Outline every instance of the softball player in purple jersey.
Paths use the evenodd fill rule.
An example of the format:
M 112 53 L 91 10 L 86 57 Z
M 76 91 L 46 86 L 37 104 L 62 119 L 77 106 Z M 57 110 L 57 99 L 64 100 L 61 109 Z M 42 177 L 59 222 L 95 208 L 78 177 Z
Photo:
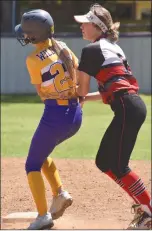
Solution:
M 58 144 L 71 137 L 79 130 L 82 120 L 82 110 L 75 93 L 76 91 L 76 81 L 69 73 L 67 66 L 59 56 L 56 51 L 53 45 L 54 40 L 52 37 L 54 30 L 54 25 L 53 20 L 49 13 L 43 10 L 33 10 L 23 14 L 20 24 L 15 27 L 16 36 L 20 43 L 23 45 L 30 43 L 34 44 L 36 48 L 27 58 L 26 62 L 28 71 L 31 78 L 31 82 L 36 88 L 38 94 L 44 103 L 45 107 L 42 117 L 32 139 L 26 163 L 26 169 L 29 186 L 33 196 L 36 206 L 38 212 L 38 216 L 34 222 L 30 224 L 28 229 L 35 230 L 49 228 L 53 226 L 53 219 L 59 218 L 63 213 L 66 208 L 72 204 L 72 198 L 67 191 L 63 190 L 61 181 L 57 170 L 52 158 L 48 157 L 50 154 Z M 53 194 L 53 203 L 49 213 L 47 206 L 44 183 L 41 173 L 41 169 L 51 187 Z M 66 45 L 61 42 L 59 43 L 69 52 L 71 60 L 73 64 L 73 68 L 77 68 L 78 62 L 76 57 Z

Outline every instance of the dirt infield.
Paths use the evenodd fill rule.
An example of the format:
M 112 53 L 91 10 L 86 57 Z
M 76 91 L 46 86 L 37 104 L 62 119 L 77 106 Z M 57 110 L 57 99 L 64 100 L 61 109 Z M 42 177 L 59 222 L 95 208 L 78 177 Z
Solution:
M 53 229 L 125 229 L 133 216 L 131 213 L 130 207 L 132 204 L 132 200 L 111 180 L 103 174 L 96 168 L 93 160 L 71 160 L 67 159 L 61 160 L 57 159 L 55 161 L 61 175 L 64 186 L 71 194 L 74 200 L 74 201 L 71 207 L 67 209 L 63 217 L 55 221 L 55 225 Z M 25 159 L 21 158 L 2 158 L 1 165 L 1 215 L 5 217 L 8 213 L 17 212 L 35 211 L 35 207 L 27 182 L 24 166 Z M 151 188 L 151 166 L 150 161 L 131 161 L 130 165 L 140 176 L 144 180 L 149 192 Z M 23 229 L 28 227 L 28 223 L 4 224 L 2 222 L 1 229 Z M 50 191 L 49 186 L 46 181 L 47 199 L 50 206 L 52 197 Z

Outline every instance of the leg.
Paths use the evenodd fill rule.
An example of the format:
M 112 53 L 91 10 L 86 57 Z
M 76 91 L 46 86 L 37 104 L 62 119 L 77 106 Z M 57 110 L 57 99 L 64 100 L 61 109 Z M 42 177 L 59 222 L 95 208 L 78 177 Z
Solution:
M 68 113 L 66 110 L 66 117 L 64 120 L 64 114 L 62 117 L 63 121 L 62 122 L 62 131 L 60 131 L 60 137 L 58 134 L 58 139 L 56 145 L 57 145 L 68 139 L 74 135 L 76 134 L 76 133 L 79 129 L 81 125 L 82 117 L 81 109 L 79 106 L 74 108 L 69 108 Z M 56 196 L 59 194 L 57 193 L 61 193 L 62 189 L 62 184 L 60 179 L 59 174 L 53 161 L 52 158 L 48 157 L 43 164 L 42 169 L 42 170 L 52 189 L 53 195 Z M 66 120 L 71 123 L 66 123 L 65 125 L 65 120 Z
M 50 211 L 52 215 L 53 220 L 57 219 L 62 216 L 65 210 L 66 209 L 72 204 L 73 200 L 69 193 L 68 192 L 63 190 L 63 187 L 59 187 L 58 190 L 59 191 L 60 189 L 60 193 L 56 194 L 53 195 L 53 201 L 51 206 Z M 70 130 L 63 134 L 63 135 L 58 142 L 58 144 L 59 144 L 73 136 L 76 133 L 77 129 L 73 128 L 71 130 L 71 125 L 68 129 L 68 125 L 66 129 L 66 130 Z M 51 182 L 51 175 L 48 175 L 48 170 L 45 174 L 46 177 L 50 178 L 50 184 Z M 51 170 L 52 172 L 52 169 Z M 49 179 L 48 180 L 49 182 Z
M 69 193 L 63 189 L 59 175 L 59 174 L 53 161 L 52 158 L 48 157 L 45 161 L 42 167 L 42 170 L 44 174 L 52 189 L 53 195 L 53 199 L 52 204 L 50 208 L 50 212 L 53 220 L 57 219 L 62 216 L 65 210 L 72 204 L 73 200 Z
M 53 196 L 57 196 L 62 190 L 62 183 L 60 178 L 59 173 L 53 160 L 51 157 L 47 157 L 42 166 L 42 171 L 51 187 L 53 195 Z
M 117 130 L 118 128 L 121 134 L 119 144 L 116 139 L 115 142 L 117 142 L 118 147 L 117 152 L 119 154 L 114 153 L 112 160 L 111 168 L 112 172 L 116 175 L 119 180 L 120 178 L 122 182 L 125 186 L 125 188 L 128 193 L 134 200 L 143 205 L 146 205 L 149 210 L 149 214 L 151 214 L 152 209 L 150 205 L 150 195 L 147 191 L 142 181 L 128 166 L 129 160 L 136 141 L 138 133 L 146 117 L 146 109 L 145 105 L 138 95 L 134 95 L 136 96 L 128 96 L 120 99 L 121 103 L 121 106 L 122 110 L 118 112 L 118 121 L 121 121 L 121 128 L 118 124 L 117 122 Z
M 51 206 L 50 211 L 52 215 L 53 220 L 57 219 L 62 216 L 66 208 L 67 208 L 72 204 L 73 200 L 69 193 L 60 188 L 61 190 L 61 191 L 58 195 L 53 197 L 53 202 Z M 75 135 L 78 130 L 79 130 L 81 123 L 82 119 L 79 113 L 75 113 L 79 115 L 78 116 L 76 115 L 72 123 L 66 125 L 63 130 L 65 131 L 62 135 L 58 141 L 58 145 L 59 144 Z M 78 109 L 79 111 L 79 108 Z
M 127 191 L 125 186 L 120 179 L 117 178 L 115 174 L 111 171 L 111 160 L 114 150 L 116 147 L 116 142 L 115 138 L 121 137 L 120 136 L 120 135 L 117 125 L 115 117 L 114 117 L 111 123 L 107 129 L 103 137 L 97 154 L 96 159 L 96 165 L 100 170 L 106 174 L 112 179 L 129 194 L 136 203 L 139 202 Z
M 57 141 L 56 142 L 57 137 L 54 131 L 53 135 L 50 134 L 50 128 L 41 122 L 40 123 L 33 137 L 29 151 L 29 152 L 26 163 L 26 169 L 29 185 L 39 214 L 42 216 L 47 212 L 47 205 L 46 201 L 44 183 L 40 171 L 44 161 L 47 157 L 53 150 L 55 146 Z
M 62 107 L 53 108 L 45 107 L 45 110 L 39 125 L 33 137 L 30 148 L 28 157 L 26 163 L 26 169 L 28 177 L 29 185 L 38 210 L 39 215 L 43 218 L 43 215 L 47 209 L 45 194 L 44 183 L 40 171 L 43 165 L 43 172 L 45 172 L 47 178 L 50 182 L 52 184 L 50 175 L 48 171 L 50 171 L 50 166 L 55 167 L 56 166 L 51 164 L 51 160 L 50 165 L 44 164 L 44 162 L 48 156 L 53 150 L 58 143 L 66 136 L 70 134 L 71 129 L 77 126 L 77 131 L 80 124 L 75 119 L 75 123 L 70 124 L 73 120 L 70 116 L 75 118 L 75 112 L 78 109 L 73 109 L 73 114 L 66 108 Z M 60 187 L 58 189 L 61 187 L 61 183 L 59 183 Z M 34 223 L 34 227 L 36 223 L 37 225 L 37 222 Z M 51 169 L 53 173 L 55 169 L 53 170 Z M 70 112 L 69 115 L 67 112 Z M 70 121 L 69 123 L 69 119 L 71 119 Z M 64 212 L 62 209 L 62 213 Z
M 26 168 L 27 176 L 32 195 L 35 202 L 38 213 L 38 216 L 36 220 L 32 223 L 31 224 L 28 229 L 32 230 L 39 229 L 49 228 L 53 226 L 53 223 L 51 213 L 47 213 L 47 203 L 46 199 L 44 182 L 40 171 L 44 161 L 46 159 L 50 152 L 52 152 L 56 144 L 57 140 L 57 135 L 54 130 L 53 135 L 52 134 L 52 130 L 49 129 L 51 128 L 40 121 L 40 123 L 33 137 L 29 151 L 29 152 L 26 163 Z
M 104 172 L 113 179 L 117 180 L 117 183 L 133 198 L 136 203 L 146 204 L 150 208 L 149 201 L 150 203 L 150 196 L 146 190 L 143 184 L 137 175 L 131 171 L 131 170 L 128 166 L 129 159 L 135 143 L 137 136 L 139 130 L 145 118 L 145 109 L 139 97 L 139 103 L 137 98 L 135 98 L 129 102 L 126 107 L 125 102 L 122 101 L 119 108 L 117 104 L 117 109 L 115 113 L 115 117 L 107 130 L 104 136 L 99 149 L 96 160 L 97 165 L 100 169 L 100 170 Z

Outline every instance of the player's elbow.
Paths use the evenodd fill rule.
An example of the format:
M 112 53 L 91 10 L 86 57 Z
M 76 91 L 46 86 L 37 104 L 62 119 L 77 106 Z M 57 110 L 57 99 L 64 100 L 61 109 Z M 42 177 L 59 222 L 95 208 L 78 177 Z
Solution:
M 89 90 L 88 88 L 83 87 L 79 86 L 77 89 L 77 91 L 78 95 L 82 96 L 86 96 L 88 94 Z

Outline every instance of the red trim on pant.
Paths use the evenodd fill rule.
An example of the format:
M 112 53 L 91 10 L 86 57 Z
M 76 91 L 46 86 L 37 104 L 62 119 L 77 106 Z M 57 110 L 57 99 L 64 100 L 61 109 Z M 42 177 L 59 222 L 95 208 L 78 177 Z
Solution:
M 126 117 L 125 106 L 123 100 L 122 96 L 121 98 L 120 96 L 120 100 L 122 104 L 124 114 L 123 115 L 123 119 L 122 130 L 120 139 L 119 150 L 119 158 L 118 167 L 120 174 L 121 172 L 121 167 L 120 169 L 121 164 L 121 160 L 122 148 L 123 137 L 125 128 L 125 121 Z

